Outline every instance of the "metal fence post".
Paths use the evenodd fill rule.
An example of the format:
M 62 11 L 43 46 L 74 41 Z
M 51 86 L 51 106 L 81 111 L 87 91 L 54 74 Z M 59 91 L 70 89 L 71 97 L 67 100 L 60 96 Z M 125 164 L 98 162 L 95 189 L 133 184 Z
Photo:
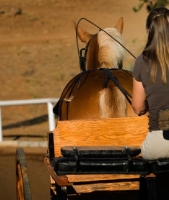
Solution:
M 47 103 L 48 109 L 48 113 L 49 127 L 49 131 L 53 131 L 55 128 L 55 116 L 53 112 L 53 104 L 50 102 Z

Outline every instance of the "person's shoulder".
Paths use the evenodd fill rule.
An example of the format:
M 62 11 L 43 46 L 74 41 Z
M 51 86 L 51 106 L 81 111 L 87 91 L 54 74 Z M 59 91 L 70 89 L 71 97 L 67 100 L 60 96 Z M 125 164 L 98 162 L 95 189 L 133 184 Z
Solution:
M 143 54 L 140 54 L 136 59 L 136 61 L 143 61 L 144 59 L 143 58 Z
M 143 54 L 140 54 L 136 59 L 135 64 L 133 70 L 133 76 L 136 80 L 140 82 L 142 79 L 142 75 L 144 72 L 144 67 L 145 69 L 144 65 L 145 66 L 144 58 Z
M 146 59 L 144 55 L 142 54 L 141 54 L 136 58 L 135 65 L 146 65 Z
M 142 66 L 143 68 L 144 62 L 143 54 L 140 54 L 136 59 L 134 66 L 134 71 L 139 70 L 141 70 Z

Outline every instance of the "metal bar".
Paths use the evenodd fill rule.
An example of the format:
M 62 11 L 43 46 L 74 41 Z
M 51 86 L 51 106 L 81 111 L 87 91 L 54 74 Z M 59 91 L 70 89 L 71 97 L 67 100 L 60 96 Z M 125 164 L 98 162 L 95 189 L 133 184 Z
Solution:
M 25 105 L 38 104 L 42 104 L 47 103 L 48 109 L 49 128 L 49 131 L 54 130 L 55 126 L 55 117 L 53 113 L 53 107 L 52 103 L 57 103 L 59 99 L 60 98 L 46 98 L 42 99 L 35 99 L 19 100 L 14 100 L 0 101 L 0 107 L 9 106 L 16 106 Z M 1 143 L 3 139 L 2 128 L 2 120 L 1 107 L 0 110 L 0 141 Z
M 48 115 L 49 127 L 49 131 L 51 131 L 55 129 L 55 117 L 53 113 L 53 104 L 50 102 L 47 103 L 48 111 Z
M 51 102 L 51 103 L 55 103 L 60 99 L 58 98 L 45 98 L 43 99 L 36 99 L 20 100 L 14 100 L 0 101 L 0 105 L 1 107 L 4 106 L 11 106 L 20 105 L 35 104 L 41 104 Z

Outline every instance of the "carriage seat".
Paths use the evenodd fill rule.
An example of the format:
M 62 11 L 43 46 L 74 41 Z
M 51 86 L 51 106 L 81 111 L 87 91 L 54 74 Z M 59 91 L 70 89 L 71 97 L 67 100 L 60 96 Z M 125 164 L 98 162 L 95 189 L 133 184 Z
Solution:
M 112 143 L 120 143 L 120 140 L 118 140 L 118 136 L 122 136 L 120 131 L 119 133 L 117 128 L 117 134 L 116 133 L 116 129 L 111 127 L 118 127 L 119 125 L 124 126 L 119 130 L 124 129 L 126 143 L 130 143 L 131 133 L 133 133 L 133 138 L 138 139 L 137 144 L 140 144 L 140 140 L 142 141 L 143 138 L 140 139 L 140 135 L 145 137 L 145 134 L 148 130 L 147 125 L 148 121 L 147 117 L 144 116 L 142 117 L 114 119 L 97 120 L 97 124 L 102 129 L 98 131 L 97 127 L 93 121 L 82 121 L 77 123 L 76 121 L 71 121 L 61 122 L 57 124 L 57 129 L 56 129 L 48 134 L 49 146 L 49 155 L 51 163 L 55 170 L 56 174 L 92 174 L 105 173 L 144 174 L 148 174 L 152 173 L 156 174 L 165 172 L 169 172 L 169 159 L 160 159 L 151 161 L 143 159 L 140 155 L 141 151 L 139 147 L 125 146 L 121 147 L 115 146 L 111 146 L 111 141 L 106 141 L 105 146 L 81 146 L 83 143 L 83 137 L 78 140 L 72 140 L 72 143 L 77 146 L 65 146 L 70 139 L 77 136 L 75 135 L 79 133 L 79 129 L 83 124 L 83 128 L 81 134 L 86 136 L 84 138 L 90 138 L 84 142 L 91 144 L 101 144 L 99 137 L 106 129 L 106 134 L 108 134 L 111 139 Z M 164 109 L 159 112 L 157 117 L 158 121 L 159 129 L 164 131 L 169 130 L 169 109 Z M 128 123 L 134 124 L 136 128 L 138 129 L 134 130 L 130 127 L 126 129 Z M 91 129 L 94 133 L 94 137 L 90 139 Z M 116 142 L 116 137 L 112 138 L 110 137 L 113 133 L 117 135 L 117 140 Z M 73 132 L 68 130 L 73 127 Z M 71 145 L 71 141 L 67 144 Z M 66 139 L 68 135 L 69 139 Z M 136 130 L 138 134 L 136 134 Z M 77 145 L 78 143 L 81 145 Z
M 88 147 L 83 146 L 77 147 L 66 146 L 61 148 L 62 156 L 53 159 L 55 172 L 59 175 L 70 174 L 104 174 L 102 173 L 109 174 L 115 174 L 119 173 L 124 174 L 149 174 L 150 172 L 149 162 L 142 159 L 139 155 L 141 151 L 139 147 L 132 146 L 128 147 L 124 146 L 101 146 L 103 147 L 98 146 L 92 147 L 88 146 Z
M 70 146 L 66 146 L 61 148 L 62 156 L 54 158 L 53 163 L 54 169 L 57 175 L 76 174 L 136 174 L 147 175 L 151 173 L 157 174 L 165 172 L 169 172 L 169 159 L 160 159 L 151 161 L 143 159 L 140 155 L 141 151 L 139 147 L 133 146 L 125 147 L 127 146 L 104 146 L 102 147 L 98 146 L 92 147 L 88 146 L 80 146 L 74 147 Z

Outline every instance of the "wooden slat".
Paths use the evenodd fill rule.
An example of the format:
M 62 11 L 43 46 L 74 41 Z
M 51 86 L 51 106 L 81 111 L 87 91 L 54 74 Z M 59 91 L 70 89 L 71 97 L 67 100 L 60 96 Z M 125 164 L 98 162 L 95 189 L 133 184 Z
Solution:
M 148 131 L 148 116 L 143 116 L 139 117 L 114 118 L 94 120 L 80 120 L 58 121 L 57 125 L 53 132 L 54 134 L 54 148 L 56 157 L 61 155 L 60 148 L 64 146 L 99 146 L 128 145 L 140 146 L 146 135 Z
M 139 182 L 117 182 L 115 183 L 102 183 L 94 184 L 90 185 L 90 184 L 83 185 L 79 185 L 73 186 L 76 192 L 79 193 L 89 193 L 95 191 L 119 191 L 134 190 L 138 190 L 139 188 Z
M 134 175 L 116 174 L 99 174 L 95 175 L 67 175 L 69 182 L 72 183 L 83 182 L 83 185 L 75 185 L 73 186 L 77 193 L 86 193 L 94 191 L 100 191 L 98 190 L 106 191 L 129 190 L 139 190 L 139 185 L 140 187 L 139 181 L 140 175 Z M 99 182 L 97 183 L 89 184 L 87 183 L 92 181 L 92 182 L 97 181 Z M 108 183 L 104 182 L 107 181 Z M 103 183 L 100 182 L 102 181 Z
M 141 176 L 138 174 L 139 175 L 134 175 L 118 174 L 98 174 L 96 175 L 89 174 L 85 175 L 67 175 L 68 178 L 70 182 L 79 182 L 80 179 L 83 182 L 87 182 L 92 180 L 93 181 L 108 180 L 108 181 L 115 180 L 130 179 L 137 179 Z

